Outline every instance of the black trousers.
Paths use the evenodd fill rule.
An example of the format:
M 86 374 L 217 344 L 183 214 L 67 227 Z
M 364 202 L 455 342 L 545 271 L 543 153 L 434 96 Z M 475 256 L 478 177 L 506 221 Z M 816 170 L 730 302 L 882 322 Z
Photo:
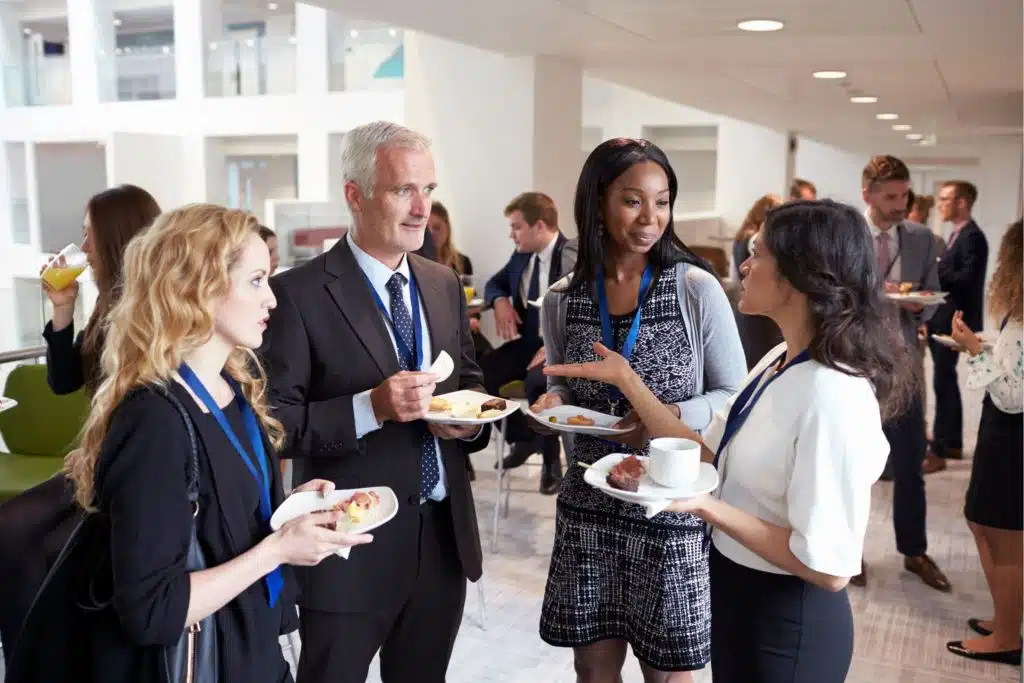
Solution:
M 525 380 L 527 376 L 527 366 L 544 343 L 539 337 L 530 338 L 521 337 L 505 343 L 480 359 L 479 364 L 484 376 L 484 382 L 487 393 L 496 396 L 503 385 L 516 380 Z M 535 434 L 528 424 L 529 418 L 517 411 L 507 419 L 506 440 L 511 443 L 533 439 Z
M 710 557 L 712 620 L 712 669 L 714 683 L 842 683 L 846 678 L 852 657 L 854 636 L 852 613 L 846 591 L 831 592 L 813 585 L 795 576 L 773 574 L 752 569 L 729 560 L 712 547 Z
M 926 502 L 925 483 L 922 467 L 927 448 L 923 405 L 919 392 L 915 392 L 913 399 L 905 413 L 882 427 L 890 445 L 889 461 L 894 482 L 893 501 L 893 517 L 897 549 L 901 554 L 912 557 L 925 554 L 927 549 L 926 530 Z
M 303 609 L 300 615 L 300 633 L 302 645 L 297 675 L 297 683 L 365 683 L 372 658 L 380 649 L 380 670 L 382 683 L 444 683 L 454 643 L 461 623 L 466 595 L 466 578 L 458 558 L 450 502 L 435 503 L 428 501 L 421 506 L 418 575 L 410 593 L 394 607 L 368 613 L 334 613 Z
M 933 444 L 937 455 L 943 455 L 950 449 L 961 449 L 963 442 L 963 417 L 962 402 L 957 379 L 957 363 L 959 359 L 958 353 L 929 339 L 929 347 L 933 361 L 933 385 L 935 396 L 935 407 L 933 429 Z

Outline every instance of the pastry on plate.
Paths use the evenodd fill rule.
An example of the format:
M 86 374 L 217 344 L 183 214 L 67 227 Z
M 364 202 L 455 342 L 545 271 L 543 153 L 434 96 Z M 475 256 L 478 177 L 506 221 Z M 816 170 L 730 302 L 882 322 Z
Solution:
M 907 295 L 911 293 L 913 289 L 914 283 L 912 282 L 900 282 L 898 290 L 900 295 Z
M 437 397 L 432 397 L 428 408 L 428 412 L 450 412 L 453 407 L 451 402 L 445 398 Z
M 334 509 L 344 511 L 348 517 L 348 521 L 352 524 L 358 524 L 364 520 L 368 514 L 380 504 L 380 499 L 376 492 L 372 491 L 357 491 L 352 496 L 347 499 L 335 504 Z
M 482 403 L 480 407 L 480 412 L 486 412 L 491 410 L 495 410 L 500 412 L 507 409 L 507 404 L 505 400 L 500 398 L 492 398 Z
M 622 460 L 611 469 L 607 476 L 607 482 L 612 488 L 632 492 L 637 492 L 639 487 L 640 480 L 646 471 L 643 462 L 639 460 L 636 456 L 628 456 Z
M 566 422 L 569 425 L 586 427 L 595 425 L 595 420 L 581 415 L 576 415 L 568 418 Z
M 504 409 L 498 409 L 490 408 L 492 409 L 482 410 L 475 415 L 476 419 L 487 419 L 501 417 L 504 413 Z

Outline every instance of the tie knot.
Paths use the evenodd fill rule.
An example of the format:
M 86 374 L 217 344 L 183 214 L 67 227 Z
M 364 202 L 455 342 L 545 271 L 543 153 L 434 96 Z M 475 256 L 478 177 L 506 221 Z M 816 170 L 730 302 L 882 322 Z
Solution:
M 403 274 L 395 272 L 388 281 L 386 286 L 389 293 L 393 294 L 400 293 L 407 282 L 407 280 Z
M 888 232 L 883 231 L 879 231 L 878 236 L 877 234 L 876 240 L 880 243 L 886 243 L 889 238 Z

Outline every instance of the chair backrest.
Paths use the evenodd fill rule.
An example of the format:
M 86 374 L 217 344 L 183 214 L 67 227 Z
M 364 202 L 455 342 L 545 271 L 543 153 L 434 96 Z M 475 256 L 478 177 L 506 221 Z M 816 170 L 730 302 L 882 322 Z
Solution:
M 9 374 L 3 394 L 17 401 L 18 405 L 0 414 L 0 434 L 9 452 L 24 455 L 62 457 L 75 446 L 89 410 L 89 402 L 83 389 L 67 395 L 58 396 L 53 393 L 47 382 L 45 364 L 21 365 Z

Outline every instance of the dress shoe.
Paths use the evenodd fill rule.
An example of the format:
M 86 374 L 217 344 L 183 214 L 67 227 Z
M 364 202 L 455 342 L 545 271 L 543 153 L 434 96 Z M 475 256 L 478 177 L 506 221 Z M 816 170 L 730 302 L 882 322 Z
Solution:
M 983 636 L 991 635 L 992 631 L 983 625 L 984 620 L 977 618 L 970 618 L 967 622 L 969 627 L 975 632 Z
M 929 556 L 925 554 L 920 556 L 912 557 L 908 556 L 904 558 L 904 565 L 905 569 L 919 576 L 924 583 L 942 592 L 951 592 L 952 588 L 948 579 Z
M 929 451 L 926 455 L 922 465 L 922 473 L 926 475 L 945 470 L 947 469 L 947 464 L 946 460 Z
M 539 491 L 544 495 L 553 495 L 558 493 L 563 476 L 560 462 L 552 465 L 545 464 L 542 468 Z
M 867 582 L 867 576 L 866 565 L 862 560 L 861 566 L 861 570 L 859 574 L 851 578 L 849 583 L 854 586 L 859 587 L 865 587 Z
M 502 470 L 509 470 L 517 468 L 524 464 L 528 458 L 539 450 L 536 438 L 531 440 L 512 443 L 511 453 L 502 460 Z
M 962 641 L 951 641 L 946 644 L 947 649 L 954 654 L 971 659 L 982 661 L 1007 664 L 1020 666 L 1022 661 L 1022 652 L 1021 648 L 1010 650 L 990 652 L 975 651 L 967 648 Z
M 942 458 L 956 460 L 960 460 L 964 459 L 964 453 L 962 448 L 941 447 L 935 449 L 936 455 Z

